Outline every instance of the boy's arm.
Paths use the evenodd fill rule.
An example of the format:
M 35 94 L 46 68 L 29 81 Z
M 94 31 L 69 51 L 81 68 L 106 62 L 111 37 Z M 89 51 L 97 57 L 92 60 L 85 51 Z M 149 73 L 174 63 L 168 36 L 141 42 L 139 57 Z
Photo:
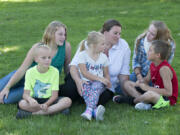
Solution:
M 149 83 L 151 79 L 151 77 L 150 70 L 149 70 L 147 75 L 145 75 L 147 76 L 143 78 L 144 82 L 144 83 L 149 84 Z
M 23 97 L 23 99 L 27 101 L 31 104 L 32 104 L 32 105 L 37 103 L 37 101 L 33 98 L 30 96 L 30 90 L 24 90 Z
M 48 99 L 49 100 L 44 103 L 45 104 L 47 104 L 45 105 L 50 106 L 58 97 L 58 91 L 57 90 L 53 90 L 52 92 L 52 96 Z
M 145 85 L 143 87 L 143 84 L 140 84 L 140 86 L 143 90 L 148 91 L 154 91 L 160 94 L 160 95 L 167 96 L 167 97 L 172 96 L 172 83 L 171 81 L 173 76 L 171 70 L 168 68 L 170 67 L 164 66 L 160 69 L 160 75 L 163 81 L 164 87 L 165 88 L 158 88 L 152 87 Z

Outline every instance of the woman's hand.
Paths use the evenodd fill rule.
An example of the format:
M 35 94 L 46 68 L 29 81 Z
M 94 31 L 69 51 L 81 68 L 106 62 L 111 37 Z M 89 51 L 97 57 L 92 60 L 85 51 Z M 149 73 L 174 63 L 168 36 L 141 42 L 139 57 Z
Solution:
M 3 102 L 4 96 L 6 100 L 8 97 L 9 92 L 9 88 L 5 87 L 0 93 L 0 103 L 4 104 L 4 100 Z

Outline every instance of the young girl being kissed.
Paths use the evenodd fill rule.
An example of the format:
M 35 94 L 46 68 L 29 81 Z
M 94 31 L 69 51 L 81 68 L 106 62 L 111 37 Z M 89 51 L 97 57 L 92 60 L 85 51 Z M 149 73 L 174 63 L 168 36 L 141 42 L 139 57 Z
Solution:
M 106 45 L 105 44 L 105 40 L 104 35 L 99 32 L 93 31 L 88 34 L 88 35 L 87 39 L 82 41 L 80 44 L 81 48 L 80 47 L 79 59 L 79 63 L 78 65 L 80 73 L 80 76 L 84 83 L 83 84 L 83 88 L 81 94 L 84 99 L 86 104 L 86 108 L 85 112 L 81 114 L 82 117 L 90 121 L 93 116 L 96 120 L 103 120 L 103 117 L 105 110 L 104 106 L 101 105 L 97 106 L 98 101 L 101 94 L 105 89 L 105 87 L 106 87 L 110 88 L 111 86 L 110 79 L 108 71 L 108 60 L 107 56 L 103 53 L 105 49 Z M 85 49 L 84 47 L 86 44 L 87 48 Z

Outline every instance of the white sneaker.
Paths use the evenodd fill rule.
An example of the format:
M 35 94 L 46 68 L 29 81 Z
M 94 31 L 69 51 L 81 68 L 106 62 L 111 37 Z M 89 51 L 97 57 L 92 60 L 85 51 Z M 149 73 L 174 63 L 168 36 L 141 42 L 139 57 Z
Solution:
M 93 115 L 86 112 L 85 112 L 81 114 L 82 117 L 90 121 L 91 121 L 92 116 Z
M 99 105 L 96 110 L 96 119 L 97 121 L 101 121 L 105 118 L 103 116 L 105 112 L 105 107 L 101 105 Z
M 138 110 L 149 110 L 153 107 L 151 106 L 153 105 L 145 103 L 141 102 L 139 104 L 138 102 L 135 106 L 135 109 Z

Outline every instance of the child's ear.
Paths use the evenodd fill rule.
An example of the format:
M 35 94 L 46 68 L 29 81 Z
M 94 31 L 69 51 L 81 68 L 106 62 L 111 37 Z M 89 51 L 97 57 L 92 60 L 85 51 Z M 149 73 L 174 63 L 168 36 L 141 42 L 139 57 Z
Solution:
M 159 59 L 161 59 L 161 57 L 160 53 L 158 53 L 156 54 Z
M 35 55 L 34 60 L 37 64 L 38 62 L 38 57 L 36 56 Z

